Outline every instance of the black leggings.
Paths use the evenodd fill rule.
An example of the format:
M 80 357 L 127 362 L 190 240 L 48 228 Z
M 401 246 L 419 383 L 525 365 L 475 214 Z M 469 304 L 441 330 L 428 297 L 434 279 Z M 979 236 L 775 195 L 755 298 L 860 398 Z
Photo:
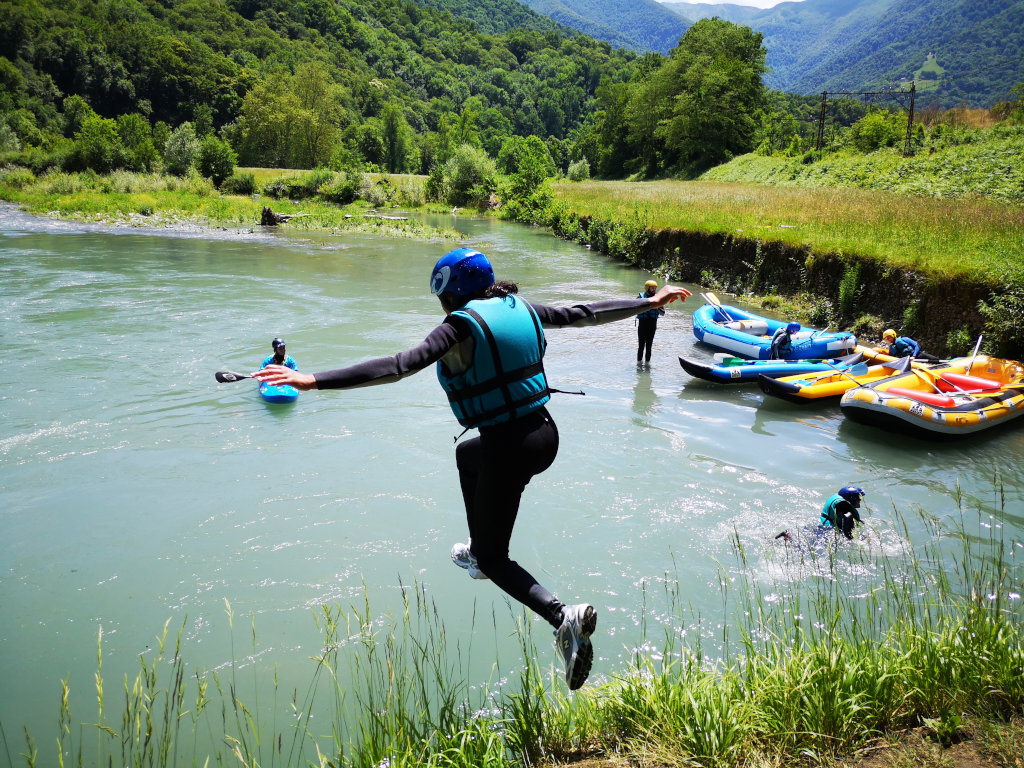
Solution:
M 471 549 L 481 571 L 506 593 L 541 616 L 557 629 L 561 623 L 563 604 L 524 569 L 509 557 L 509 546 L 523 491 L 533 476 L 545 471 L 555 459 L 559 441 L 557 427 L 545 409 L 541 408 L 525 417 L 499 426 L 481 428 L 479 436 L 458 444 L 456 456 L 471 541 Z
M 651 357 L 653 341 L 657 327 L 657 318 L 640 318 L 637 325 L 638 333 L 638 339 L 637 362 L 641 362 L 642 358 L 649 362 Z

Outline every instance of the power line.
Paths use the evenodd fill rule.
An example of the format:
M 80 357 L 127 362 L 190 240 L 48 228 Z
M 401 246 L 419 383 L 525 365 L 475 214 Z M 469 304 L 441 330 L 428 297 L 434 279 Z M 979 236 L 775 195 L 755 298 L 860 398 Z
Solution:
M 826 114 L 827 100 L 829 96 L 885 96 L 899 100 L 903 104 L 902 96 L 909 96 L 909 105 L 904 154 L 908 156 L 912 154 L 911 139 L 916 91 L 916 84 L 912 82 L 909 91 L 897 90 L 851 92 L 847 91 L 837 92 L 822 91 L 822 98 L 819 116 L 816 149 L 819 153 L 823 151 L 824 139 L 824 126 Z

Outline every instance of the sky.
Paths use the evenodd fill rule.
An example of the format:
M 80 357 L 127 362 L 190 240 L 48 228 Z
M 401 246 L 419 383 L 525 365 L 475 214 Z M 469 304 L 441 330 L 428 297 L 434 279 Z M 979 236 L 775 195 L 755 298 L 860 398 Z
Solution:
M 752 6 L 760 8 L 768 8 L 773 7 L 781 2 L 787 1 L 794 2 L 800 2 L 803 0 L 657 0 L 660 2 L 688 2 L 695 3 L 700 2 L 713 3 L 726 3 L 730 4 Z

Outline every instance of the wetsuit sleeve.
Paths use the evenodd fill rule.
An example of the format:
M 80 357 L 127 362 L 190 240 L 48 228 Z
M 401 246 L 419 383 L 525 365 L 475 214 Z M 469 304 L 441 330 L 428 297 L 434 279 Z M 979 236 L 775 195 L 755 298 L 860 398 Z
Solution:
M 343 389 L 392 383 L 434 364 L 467 335 L 468 331 L 464 324 L 446 321 L 436 328 L 417 346 L 391 357 L 376 358 L 347 367 L 313 374 L 319 389 Z
M 541 321 L 543 327 L 550 328 L 573 326 L 593 326 L 635 317 L 640 313 L 651 308 L 648 299 L 617 299 L 601 301 L 588 304 L 579 304 L 567 307 L 557 308 L 539 304 L 531 304 Z

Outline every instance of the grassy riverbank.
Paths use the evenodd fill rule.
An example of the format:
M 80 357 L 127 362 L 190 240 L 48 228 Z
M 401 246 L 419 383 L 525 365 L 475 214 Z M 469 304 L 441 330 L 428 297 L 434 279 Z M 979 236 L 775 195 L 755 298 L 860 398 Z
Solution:
M 721 615 L 695 617 L 678 600 L 678 573 L 652 580 L 644 591 L 646 609 L 675 617 L 664 639 L 648 638 L 616 679 L 592 682 L 575 694 L 567 693 L 545 630 L 538 649 L 529 620 L 519 624 L 522 657 L 487 686 L 466 678 L 461 654 L 448 647 L 444 623 L 421 584 L 405 590 L 407 611 L 399 617 L 374 616 L 371 607 L 324 606 L 315 612 L 323 646 L 310 661 L 310 684 L 271 692 L 271 699 L 294 710 L 291 725 L 282 725 L 258 706 L 246 657 L 217 672 L 187 672 L 188 643 L 167 633 L 134 682 L 125 680 L 122 703 L 97 669 L 95 709 L 73 713 L 66 695 L 54 705 L 59 714 L 57 734 L 26 734 L 23 751 L 14 745 L 17 724 L 0 725 L 8 765 L 56 765 L 58 747 L 65 763 L 169 766 L 229 762 L 247 765 L 390 766 L 515 766 L 554 764 L 655 766 L 912 765 L 924 757 L 930 764 L 956 766 L 965 739 L 993 765 L 1017 768 L 1024 734 L 1024 622 L 1019 545 L 1002 541 L 987 522 L 998 510 L 979 511 L 969 530 L 946 530 L 927 520 L 931 543 L 920 548 L 883 546 L 879 532 L 869 530 L 858 543 L 800 547 L 767 543 L 756 553 L 734 545 L 735 563 L 721 566 Z M 872 762 L 884 747 L 905 762 Z M 251 652 L 258 658 L 258 628 L 253 620 Z M 212 746 L 199 746 L 199 735 L 208 735 Z
M 1024 282 L 1024 264 L 1018 256 L 1024 251 L 1024 208 L 979 198 L 948 200 L 856 189 L 783 187 L 724 182 L 662 180 L 650 182 L 561 182 L 553 185 L 554 200 L 576 215 L 640 225 L 652 230 L 673 229 L 726 235 L 781 243 L 819 253 L 836 252 L 878 260 L 893 268 L 923 271 L 940 276 L 987 280 L 998 274 Z
M 147 227 L 169 227 L 194 226 L 227 229 L 252 229 L 260 224 L 262 208 L 269 207 L 276 213 L 288 215 L 287 230 L 301 232 L 370 232 L 400 237 L 456 239 L 455 231 L 434 229 L 414 220 L 405 220 L 388 212 L 398 205 L 423 206 L 421 177 L 365 176 L 361 197 L 343 206 L 317 195 L 313 183 L 323 185 L 333 174 L 315 176 L 315 172 L 291 172 L 278 169 L 250 169 L 257 192 L 250 194 L 222 194 L 207 180 L 195 174 L 182 178 L 170 175 L 117 172 L 109 175 L 52 173 L 37 178 L 25 169 L 0 170 L 0 199 L 15 203 L 32 214 L 126 226 Z M 263 191 L 272 186 L 297 191 L 296 198 L 270 196 Z

